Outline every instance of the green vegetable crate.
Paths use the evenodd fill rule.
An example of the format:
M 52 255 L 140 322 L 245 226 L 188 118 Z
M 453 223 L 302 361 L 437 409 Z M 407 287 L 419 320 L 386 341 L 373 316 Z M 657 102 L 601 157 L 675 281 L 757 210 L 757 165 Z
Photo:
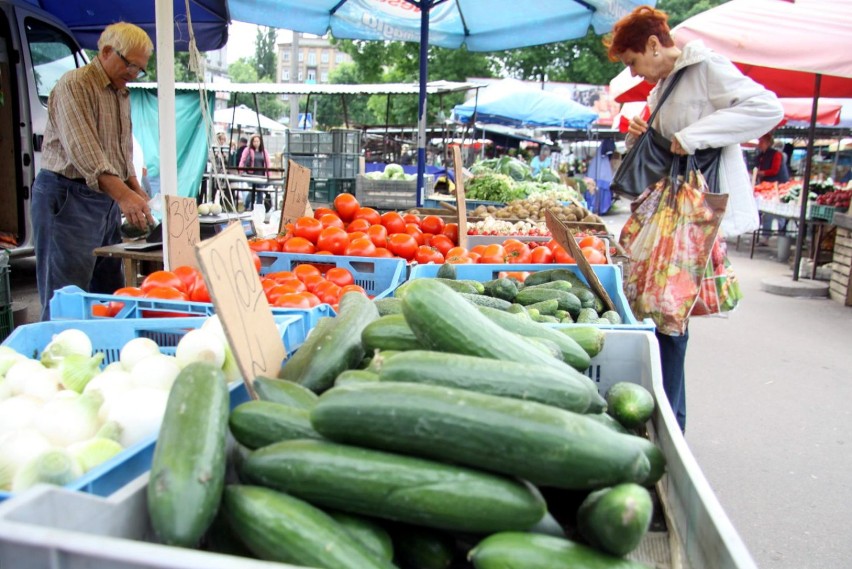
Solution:
M 146 491 L 149 475 L 144 474 L 108 497 L 93 496 L 47 486 L 34 488 L 0 505 L 0 567 L 15 567 L 65 569 L 84 566 L 91 569 L 229 569 L 237 565 L 244 569 L 270 567 L 267 563 L 204 552 L 154 544 L 147 521 Z M 692 569 L 756 569 L 756 565 L 722 508 L 690 451 L 668 406 L 658 406 L 649 424 L 649 437 L 660 447 L 667 459 L 668 471 L 657 487 L 666 509 L 670 532 L 650 532 L 631 558 L 662 569 L 685 567 Z M 653 332 L 609 331 L 603 351 L 592 360 L 592 372 L 602 393 L 614 382 L 626 379 L 641 384 L 652 392 L 658 400 L 664 400 L 658 346 Z M 290 565 L 274 565 L 285 569 Z

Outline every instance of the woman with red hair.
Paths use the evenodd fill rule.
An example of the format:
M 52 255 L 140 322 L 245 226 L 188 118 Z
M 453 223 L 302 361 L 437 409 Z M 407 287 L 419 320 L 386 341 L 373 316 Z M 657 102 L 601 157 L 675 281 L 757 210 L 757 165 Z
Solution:
M 680 155 L 690 155 L 699 149 L 721 148 L 721 160 L 718 175 L 719 190 L 730 195 L 721 230 L 724 235 L 731 236 L 753 231 L 758 228 L 758 214 L 749 177 L 739 144 L 762 135 L 776 126 L 783 117 L 783 109 L 774 94 L 744 75 L 727 59 L 709 50 L 699 39 L 678 48 L 669 28 L 666 14 L 649 6 L 640 6 L 616 23 L 610 36 L 604 40 L 610 60 L 623 62 L 633 74 L 655 85 L 648 98 L 648 105 L 653 112 L 663 92 L 680 70 L 684 70 L 674 88 L 659 109 L 652 127 L 670 141 L 670 152 Z M 689 331 L 680 336 L 656 333 L 660 346 L 665 391 L 682 430 L 686 426 L 684 363 Z M 649 126 L 642 117 L 634 117 L 630 124 L 626 141 L 629 148 Z

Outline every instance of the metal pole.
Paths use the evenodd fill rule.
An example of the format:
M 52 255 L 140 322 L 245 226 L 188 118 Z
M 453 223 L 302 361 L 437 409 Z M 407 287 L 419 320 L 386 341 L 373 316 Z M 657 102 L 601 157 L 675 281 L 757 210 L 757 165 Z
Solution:
M 298 77 L 299 65 L 298 56 L 300 51 L 299 44 L 300 33 L 294 31 L 290 51 L 290 83 L 298 83 Z M 299 115 L 299 94 L 292 94 L 289 96 L 290 112 L 290 118 L 289 127 L 291 130 L 298 129 Z
M 421 206 L 425 197 L 425 187 L 426 127 L 427 107 L 426 86 L 428 79 L 428 52 L 429 30 L 429 17 L 431 8 L 434 0 L 423 0 L 420 4 L 421 16 L 419 73 L 420 79 L 418 110 L 418 134 L 417 138 L 418 150 L 417 173 L 417 206 Z
M 806 157 L 801 196 L 801 205 L 799 215 L 795 254 L 794 258 L 793 277 L 793 281 L 798 281 L 803 247 L 807 225 L 806 224 L 806 214 L 807 210 L 811 169 L 815 135 L 816 122 L 818 111 L 818 102 L 820 94 L 821 82 L 821 74 L 815 74 L 814 83 L 814 91 L 812 105 L 811 123 L 810 122 Z M 814 261 L 816 264 L 816 255 Z
M 176 117 L 174 61 L 174 6 L 172 2 L 164 0 L 158 0 L 155 6 L 157 39 L 158 101 L 158 108 L 160 164 L 160 186 L 162 195 L 177 195 L 178 182 L 177 174 L 176 127 Z M 163 229 L 163 253 L 164 265 L 167 271 L 170 267 L 169 258 L 168 215 L 162 215 Z M 162 209 L 165 213 L 165 201 Z

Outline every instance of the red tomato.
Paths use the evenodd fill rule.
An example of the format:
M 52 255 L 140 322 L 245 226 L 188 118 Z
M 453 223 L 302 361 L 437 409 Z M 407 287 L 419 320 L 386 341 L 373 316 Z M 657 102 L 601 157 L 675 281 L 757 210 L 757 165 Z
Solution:
M 402 217 L 406 224 L 413 223 L 419 226 L 421 221 L 420 217 L 416 214 L 410 213 L 405 213 Z
M 357 292 L 366 296 L 368 295 L 365 289 L 359 285 L 355 284 L 351 284 L 345 286 L 341 288 L 340 297 L 341 299 L 347 292 Z
M 454 243 L 452 242 L 450 238 L 444 235 L 433 235 L 430 241 L 429 245 L 438 250 L 444 257 L 448 251 L 454 247 Z
M 372 256 L 376 250 L 376 246 L 369 237 L 363 237 L 350 241 L 350 242 L 346 250 L 345 255 L 352 256 Z
M 279 252 L 279 247 L 275 238 L 253 238 L 248 241 L 250 249 L 257 252 Z
M 353 231 L 355 232 L 348 233 L 350 243 L 355 240 L 358 239 L 365 238 L 369 238 L 368 234 L 364 231 Z
M 310 217 L 299 217 L 294 224 L 294 235 L 306 239 L 312 243 L 316 243 L 320 233 L 323 229 L 323 225 L 320 220 Z
M 390 211 L 381 215 L 381 223 L 387 230 L 389 234 L 404 232 L 406 223 L 398 212 Z
M 294 236 L 293 233 L 288 231 L 289 232 L 281 233 L 277 234 L 274 238 L 277 244 L 278 250 L 279 251 L 283 250 L 283 244 L 288 240 Z
M 421 229 L 417 225 L 409 223 L 406 226 L 405 232 L 413 237 L 416 241 L 418 245 L 426 245 L 426 240 L 425 235 Z
M 478 263 L 480 258 L 481 258 L 481 253 L 476 252 L 472 251 L 468 251 L 467 255 L 474 263 Z
M 343 229 L 339 227 L 331 226 L 323 229 L 320 234 L 317 240 L 317 245 L 319 249 L 328 251 L 333 255 L 343 255 L 349 243 L 350 235 Z
M 441 217 L 434 215 L 427 215 L 421 220 L 420 227 L 424 233 L 434 234 L 441 234 L 445 226 L 445 222 Z
M 445 257 L 465 256 L 469 256 L 469 252 L 465 247 L 456 246 L 449 250 L 445 255 Z
M 255 251 L 251 251 L 252 259 L 254 265 L 257 273 L 259 274 L 261 270 L 262 266 L 262 262 L 260 256 Z
M 96 303 L 91 306 L 91 316 L 97 318 L 105 318 L 115 316 L 110 314 L 110 308 L 109 304 Z
M 315 288 L 320 284 L 326 281 L 325 277 L 319 274 L 314 275 L 307 275 L 302 281 L 305 285 L 309 292 L 314 292 Z
M 441 233 L 451 239 L 453 243 L 459 243 L 459 231 L 457 223 L 447 223 L 442 230 Z
M 262 278 L 261 283 L 264 294 L 267 295 L 268 291 L 279 284 L 278 282 L 273 279 L 269 278 Z
M 372 256 L 374 257 L 387 258 L 393 258 L 394 256 L 391 251 L 384 247 L 378 247 L 375 252 Z
M 263 279 L 270 279 L 278 283 L 282 281 L 291 280 L 298 277 L 291 271 L 279 271 L 275 272 L 265 274 Z
M 344 223 L 336 214 L 332 213 L 328 213 L 318 218 L 320 222 L 324 228 L 331 227 L 338 227 L 342 229 L 346 226 Z
M 471 248 L 470 251 L 476 253 L 481 256 L 487 246 L 484 244 L 479 244 Z
M 185 301 L 189 300 L 187 294 L 173 287 L 161 286 L 156 286 L 148 289 L 145 293 L 145 298 L 150 298 L 168 300 L 180 300 Z
M 371 225 L 377 225 L 381 224 L 381 217 L 379 213 L 375 209 L 367 207 L 359 207 L 354 216 L 354 220 L 361 219 L 365 219 L 370 222 Z
M 382 225 L 373 225 L 368 228 L 366 233 L 376 247 L 382 247 L 386 246 L 388 237 L 388 232 L 386 228 Z
M 321 304 L 321 300 L 317 296 L 310 292 L 303 292 L 301 293 L 297 293 L 307 299 L 311 308 L 312 308 Z
M 586 236 L 578 241 L 578 246 L 582 249 L 589 247 L 595 249 L 601 253 L 605 255 L 606 249 L 606 242 L 602 239 L 598 237 L 594 236 Z
M 330 214 L 337 216 L 336 212 L 332 209 L 325 207 L 319 207 L 314 210 L 313 217 L 319 220 L 325 215 Z
M 532 254 L 527 244 L 517 240 L 509 239 L 503 242 L 506 261 L 513 264 L 521 264 L 530 263 L 532 258 Z
M 113 294 L 119 296 L 140 297 L 144 297 L 144 293 L 139 287 L 124 287 L 115 291 Z M 124 306 L 124 302 L 111 302 L 108 304 L 109 310 L 109 316 L 113 317 L 117 315 Z
M 356 198 L 352 195 L 348 193 L 342 193 L 335 197 L 333 204 L 337 215 L 345 222 L 351 221 L 354 217 L 360 206 Z
M 309 254 L 313 253 L 316 249 L 315 245 L 310 241 L 302 237 L 293 237 L 284 244 L 283 251 L 287 253 Z
M 330 282 L 330 286 L 324 288 L 321 294 L 317 294 L 317 295 L 323 303 L 331 304 L 335 304 L 339 301 L 341 293 L 341 287 L 338 286 Z
M 196 278 L 195 282 L 190 292 L 190 300 L 194 302 L 203 302 L 208 303 L 212 302 L 206 283 L 202 275 L 200 273 Z
M 557 242 L 553 248 L 554 262 L 560 264 L 576 264 L 576 260 L 560 245 Z
M 347 268 L 339 267 L 329 269 L 326 273 L 325 278 L 329 281 L 341 287 L 342 287 L 356 283 L 354 277 Z
M 553 262 L 554 256 L 553 251 L 547 247 L 543 245 L 541 245 L 532 250 L 531 259 L 531 263 L 542 264 L 548 264 Z
M 455 264 L 473 264 L 476 262 L 473 258 L 468 255 L 454 255 L 452 256 L 447 256 L 445 260 L 446 263 Z
M 355 232 L 362 231 L 366 232 L 372 224 L 369 220 L 362 218 L 356 219 L 349 223 L 346 228 L 346 231 L 350 233 Z
M 183 265 L 172 270 L 172 272 L 180 278 L 184 286 L 182 290 L 186 291 L 187 293 L 191 293 L 191 290 L 195 283 L 196 277 L 200 275 L 200 273 L 198 269 L 194 267 Z
M 430 263 L 441 264 L 444 260 L 444 256 L 436 247 L 430 246 L 419 246 L 416 251 L 414 259 L 418 264 L 426 264 Z
M 531 274 L 529 271 L 500 271 L 498 274 L 498 278 L 512 278 L 522 283 L 525 282 L 526 278 Z
M 399 233 L 388 236 L 388 249 L 397 256 L 409 260 L 413 259 L 419 245 L 415 237 L 407 233 Z
M 491 244 L 486 246 L 478 262 L 485 264 L 502 264 L 506 262 L 506 252 L 503 246 L 499 244 Z
M 162 271 L 156 271 L 146 276 L 141 285 L 142 292 L 146 293 L 153 288 L 163 288 L 161 287 L 171 288 L 186 293 L 186 289 L 184 283 L 179 276 L 173 272 L 160 270 Z
M 300 293 L 296 292 L 280 294 L 272 303 L 273 307 L 284 308 L 310 309 L 311 305 L 310 301 Z
M 590 264 L 607 264 L 606 256 L 601 252 L 597 249 L 593 247 L 583 247 L 581 250 L 583 255 Z
M 310 275 L 321 275 L 322 271 L 317 267 L 309 263 L 301 263 L 294 266 L 292 272 L 295 277 L 301 281 L 306 277 Z

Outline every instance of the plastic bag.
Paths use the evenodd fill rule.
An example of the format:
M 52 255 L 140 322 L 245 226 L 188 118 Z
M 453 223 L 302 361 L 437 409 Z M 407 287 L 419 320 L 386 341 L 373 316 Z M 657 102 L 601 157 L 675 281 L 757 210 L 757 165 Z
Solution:
M 700 291 L 705 273 L 728 199 L 727 195 L 706 193 L 706 184 L 700 173 L 693 170 L 686 177 L 668 176 L 647 189 L 632 205 L 633 212 L 622 230 L 619 241 L 630 259 L 629 271 L 625 276 L 624 288 L 626 296 L 637 319 L 652 318 L 661 334 L 682 335 L 685 331 Z
M 727 255 L 727 244 L 720 233 L 715 240 L 707 266 L 702 280 L 700 292 L 690 316 L 720 315 L 732 311 L 739 303 L 743 296 L 736 276 Z

